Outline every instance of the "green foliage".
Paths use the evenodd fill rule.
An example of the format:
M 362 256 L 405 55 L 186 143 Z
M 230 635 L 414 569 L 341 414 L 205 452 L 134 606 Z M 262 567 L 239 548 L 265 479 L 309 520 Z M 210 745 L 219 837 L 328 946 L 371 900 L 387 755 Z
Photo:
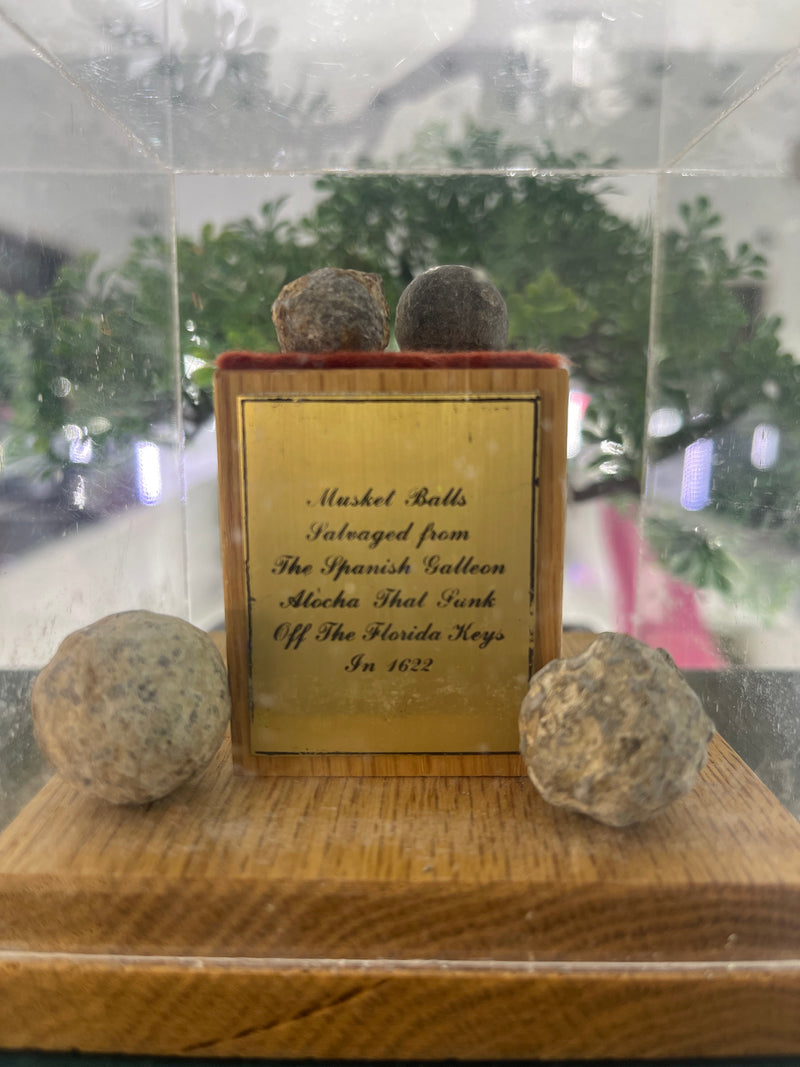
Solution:
M 337 266 L 375 272 L 382 276 L 391 310 L 414 275 L 435 264 L 462 263 L 484 268 L 508 301 L 511 347 L 565 352 L 573 362 L 573 374 L 592 397 L 584 434 L 595 446 L 589 494 L 639 491 L 644 468 L 676 455 L 700 437 L 714 437 L 717 460 L 711 485 L 711 522 L 686 532 L 686 516 L 676 505 L 649 526 L 649 536 L 665 566 L 696 585 L 727 594 L 739 581 L 723 526 L 777 529 L 791 547 L 798 543 L 800 467 L 800 367 L 778 344 L 779 320 L 750 314 L 742 299 L 743 288 L 763 279 L 767 263 L 744 243 L 730 252 L 722 235 L 722 221 L 706 197 L 680 206 L 678 225 L 664 233 L 656 249 L 649 225 L 621 218 L 613 210 L 613 187 L 581 172 L 587 160 L 540 156 L 524 174 L 509 167 L 524 158 L 518 146 L 504 145 L 497 133 L 472 126 L 459 145 L 444 145 L 441 131 L 428 130 L 398 174 L 329 174 L 316 182 L 317 201 L 303 218 L 289 220 L 281 200 L 265 204 L 259 217 L 203 229 L 198 238 L 179 237 L 174 251 L 160 238 L 136 242 L 119 270 L 99 273 L 90 258 L 68 263 L 49 292 L 38 299 L 0 295 L 0 394 L 13 414 L 15 438 L 50 454 L 65 422 L 85 427 L 95 437 L 136 435 L 171 417 L 178 383 L 174 338 L 191 373 L 182 379 L 186 432 L 210 415 L 212 361 L 224 349 L 277 349 L 270 306 L 285 283 L 320 266 Z M 748 443 L 758 422 L 774 426 L 782 432 L 780 462 L 768 471 L 753 472 Z M 681 424 L 671 435 L 645 440 L 647 391 L 653 407 L 675 408 Z M 656 372 L 648 378 L 654 252 L 659 255 Z M 177 265 L 177 335 L 170 277 L 173 254 Z M 448 165 L 426 174 L 426 159 L 444 159 Z
M 731 255 L 719 232 L 721 219 L 705 196 L 679 208 L 683 228 L 666 233 L 664 241 L 659 347 L 661 354 L 653 380 L 652 407 L 672 407 L 680 414 L 680 426 L 669 436 L 650 439 L 647 458 L 652 465 L 679 453 L 696 440 L 709 437 L 715 443 L 709 507 L 688 541 L 675 533 L 676 517 L 666 524 L 674 533 L 664 541 L 664 529 L 651 528 L 648 535 L 661 546 L 660 557 L 673 570 L 700 587 L 707 586 L 724 593 L 735 589 L 737 599 L 759 602 L 759 612 L 764 612 L 763 596 L 755 597 L 754 567 L 767 579 L 758 544 L 742 540 L 740 531 L 769 529 L 771 551 L 784 554 L 783 577 L 800 536 L 800 364 L 779 346 L 777 317 L 749 314 L 741 296 L 765 277 L 766 260 L 742 242 Z M 753 468 L 750 452 L 756 426 L 766 426 L 781 436 L 777 462 L 766 471 Z M 770 583 L 774 603 L 786 601 L 779 577 Z M 735 554 L 740 562 L 734 574 L 719 543 L 728 544 L 728 558 Z
M 778 320 L 760 317 L 751 327 L 745 310 L 738 298 L 735 286 L 762 280 L 766 261 L 742 243 L 730 257 L 718 230 L 722 220 L 711 208 L 708 198 L 701 197 L 693 204 L 682 204 L 679 212 L 685 228 L 667 232 L 664 243 L 660 345 L 663 350 L 657 373 L 658 400 L 678 407 L 685 425 L 680 433 L 657 447 L 670 452 L 727 425 L 750 409 L 761 394 L 765 375 L 777 371 L 783 380 L 794 362 L 791 356 L 781 355 L 777 335 Z
M 519 346 L 532 339 L 532 347 L 542 349 L 546 347 L 546 338 L 554 337 L 571 338 L 576 342 L 587 334 L 598 317 L 597 312 L 572 289 L 562 284 L 551 269 L 545 269 L 521 291 L 510 295 L 507 302 L 509 317 L 509 336 L 511 344 Z
M 136 241 L 125 264 L 116 271 L 96 272 L 94 256 L 84 256 L 63 266 L 51 290 L 39 298 L 0 294 L 0 395 L 8 398 L 13 420 L 5 449 L 8 459 L 31 450 L 49 457 L 54 464 L 62 463 L 63 426 L 73 424 L 100 445 L 111 439 L 125 439 L 148 427 L 173 420 L 176 378 L 170 343 L 171 321 L 166 249 L 148 241 Z
M 217 233 L 211 225 L 204 226 L 198 241 L 179 237 L 177 247 L 179 307 L 182 353 L 210 361 L 224 349 L 273 349 L 277 345 L 270 312 L 272 301 L 284 284 L 305 271 L 308 260 L 302 248 L 297 247 L 288 223 L 280 219 L 282 201 L 263 205 L 260 222 L 248 219 L 230 223 Z
M 700 528 L 686 529 L 679 521 L 652 517 L 645 524 L 646 535 L 660 562 L 677 577 L 701 589 L 710 589 L 726 595 L 733 591 L 738 569 L 736 562 L 721 544 L 710 538 Z

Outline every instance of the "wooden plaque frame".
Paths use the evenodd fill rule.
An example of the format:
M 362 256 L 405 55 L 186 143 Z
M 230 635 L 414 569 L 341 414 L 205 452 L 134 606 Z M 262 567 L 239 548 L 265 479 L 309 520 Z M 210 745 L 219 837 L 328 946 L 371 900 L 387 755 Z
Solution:
M 518 774 L 522 768 L 516 745 L 516 716 L 530 673 L 560 654 L 565 496 L 565 463 L 568 374 L 557 357 L 526 353 L 419 354 L 411 353 L 301 355 L 229 353 L 219 359 L 215 382 L 227 649 L 233 706 L 232 743 L 234 762 L 248 772 L 276 774 Z M 531 456 L 523 455 L 518 466 L 529 464 L 531 521 L 525 566 L 519 548 L 520 533 L 495 513 L 504 491 L 494 486 L 527 448 L 525 434 L 496 432 L 507 423 L 487 421 L 491 447 L 501 452 L 483 479 L 490 511 L 475 521 L 511 540 L 510 557 L 520 574 L 527 567 L 524 631 L 517 623 L 514 670 L 504 660 L 512 641 L 491 649 L 496 676 L 480 674 L 483 686 L 459 681 L 491 660 L 485 652 L 478 668 L 472 646 L 456 649 L 456 660 L 437 691 L 429 675 L 346 677 L 341 656 L 362 646 L 357 641 L 330 658 L 328 648 L 307 644 L 300 659 L 297 645 L 275 648 L 282 606 L 293 620 L 315 617 L 304 609 L 310 603 L 334 604 L 316 566 L 298 554 L 288 557 L 298 572 L 293 587 L 272 578 L 283 543 L 293 551 L 317 504 L 340 485 L 370 493 L 363 499 L 379 507 L 344 512 L 350 521 L 323 524 L 343 530 L 376 519 L 381 504 L 392 504 L 393 523 L 384 508 L 380 528 L 401 539 L 414 524 L 387 486 L 403 479 L 393 476 L 382 487 L 374 458 L 365 461 L 370 474 L 359 484 L 347 467 L 359 469 L 359 455 L 386 456 L 387 470 L 405 469 L 391 422 L 409 409 L 425 413 L 427 422 L 461 411 L 454 425 L 479 435 L 485 413 L 496 420 L 527 409 L 518 423 L 530 430 Z M 376 411 L 355 446 L 355 460 L 347 461 L 348 431 L 338 402 L 354 411 Z M 394 665 L 427 664 L 427 644 L 411 640 L 390 646 Z M 313 482 L 314 455 L 345 452 L 341 479 L 331 474 Z M 390 729 L 370 722 L 391 722 L 392 694 L 402 692 L 403 715 L 409 704 L 421 703 L 423 711 Z M 413 596 L 398 611 L 402 621 L 429 618 L 436 587 L 424 612 L 413 612 Z M 427 737 L 424 698 L 434 695 L 438 728 Z M 292 433 L 306 450 L 299 459 L 282 448 Z M 435 490 L 458 504 L 464 498 L 460 484 Z M 444 735 L 467 739 L 462 750 L 443 750 Z M 272 458 L 280 451 L 287 469 L 277 479 Z M 474 725 L 486 716 L 486 742 Z M 440 651 L 453 652 L 444 639 L 432 646 Z M 444 401 L 440 411 L 431 416 L 432 401 Z M 404 441 L 417 416 L 404 423 Z M 405 632 L 424 631 L 423 620 Z M 293 736 L 298 714 L 304 726 Z M 322 419 L 324 433 L 311 432 Z M 415 484 L 411 466 L 406 486 Z M 362 634 L 356 623 L 349 632 Z

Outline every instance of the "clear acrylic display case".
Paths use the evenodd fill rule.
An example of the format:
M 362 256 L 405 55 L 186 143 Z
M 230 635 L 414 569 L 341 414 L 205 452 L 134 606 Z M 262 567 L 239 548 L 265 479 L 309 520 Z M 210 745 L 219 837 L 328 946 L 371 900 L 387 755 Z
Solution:
M 800 313 L 796 299 L 800 217 L 800 10 L 792 0 L 689 3 L 685 0 L 443 1 L 302 0 L 284 7 L 264 0 L 0 0 L 0 884 L 1 1045 L 215 1055 L 567 1057 L 800 1052 L 800 563 Z M 207 366 L 225 348 L 270 347 L 269 307 L 285 281 L 321 265 L 382 271 L 393 302 L 405 280 L 435 262 L 466 262 L 489 270 L 509 303 L 516 348 L 554 348 L 572 358 L 564 649 L 580 649 L 586 631 L 622 630 L 671 652 L 717 723 L 719 746 L 695 791 L 650 825 L 617 832 L 546 809 L 523 779 L 254 781 L 232 778 L 225 753 L 204 777 L 144 810 L 107 809 L 52 779 L 34 743 L 28 704 L 32 679 L 68 633 L 112 612 L 141 607 L 185 617 L 209 631 L 224 628 L 214 438 Z

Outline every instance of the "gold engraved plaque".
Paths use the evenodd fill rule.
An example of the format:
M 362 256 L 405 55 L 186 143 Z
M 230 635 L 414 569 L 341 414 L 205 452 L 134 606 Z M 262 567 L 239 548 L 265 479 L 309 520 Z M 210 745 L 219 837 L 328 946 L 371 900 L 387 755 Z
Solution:
M 531 673 L 540 409 L 539 395 L 472 395 L 468 396 L 244 396 L 239 401 L 245 563 L 251 651 L 251 753 L 512 752 L 518 748 L 517 711 Z
M 227 659 L 232 701 L 231 737 L 234 762 L 245 771 L 272 775 L 523 774 L 517 716 L 532 673 L 560 654 L 566 475 L 566 423 L 569 376 L 557 357 L 532 353 L 231 353 L 218 358 L 215 382 Z

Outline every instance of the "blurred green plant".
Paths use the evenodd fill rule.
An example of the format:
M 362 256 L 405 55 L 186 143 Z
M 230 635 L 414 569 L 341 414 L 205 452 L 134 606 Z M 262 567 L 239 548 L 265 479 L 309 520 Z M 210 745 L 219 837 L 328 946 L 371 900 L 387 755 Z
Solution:
M 84 255 L 63 265 L 50 289 L 39 297 L 0 292 L 0 396 L 10 412 L 10 425 L 3 443 L 6 460 L 32 452 L 45 456 L 54 466 L 63 463 L 64 426 L 76 426 L 100 448 L 111 440 L 125 441 L 158 424 L 174 422 L 176 378 L 172 353 L 167 249 L 147 238 L 133 241 L 129 257 L 119 269 L 97 272 L 95 255 Z
M 743 297 L 764 278 L 767 263 L 744 243 L 730 253 L 723 236 L 722 220 L 706 197 L 680 206 L 678 222 L 656 244 L 650 226 L 614 214 L 612 185 L 587 173 L 586 158 L 531 157 L 531 172 L 519 173 L 521 150 L 503 144 L 499 134 L 471 126 L 459 145 L 448 145 L 429 130 L 419 144 L 448 166 L 431 173 L 328 175 L 316 181 L 317 201 L 302 219 L 288 219 L 280 200 L 264 204 L 259 219 L 246 219 L 177 239 L 177 329 L 183 365 L 184 425 L 188 434 L 211 414 L 212 360 L 225 349 L 277 349 L 270 304 L 286 282 L 316 268 L 333 265 L 381 274 L 391 309 L 413 276 L 434 264 L 463 263 L 485 269 L 508 301 L 511 346 L 565 352 L 573 362 L 575 379 L 592 398 L 584 423 L 588 476 L 573 497 L 640 493 L 646 456 L 650 471 L 700 438 L 714 438 L 716 459 L 709 506 L 687 535 L 686 513 L 667 507 L 648 529 L 656 554 L 673 572 L 696 585 L 729 594 L 736 584 L 737 569 L 720 533 L 725 523 L 748 529 L 774 527 L 790 546 L 797 546 L 800 505 L 800 367 L 780 346 L 778 318 L 751 314 Z M 120 269 L 99 274 L 88 259 L 65 265 L 52 289 L 39 299 L 0 295 L 0 395 L 9 399 L 14 437 L 48 453 L 65 423 L 106 425 L 108 434 L 125 436 L 170 416 L 179 384 L 174 352 L 175 312 L 170 278 L 173 250 L 160 238 L 136 241 Z M 768 470 L 755 472 L 749 461 L 749 435 L 761 423 L 781 433 L 780 460 Z M 648 378 L 654 252 L 660 257 L 655 368 Z M 670 409 L 674 424 L 668 432 L 646 439 L 646 395 L 649 410 Z M 426 158 L 411 155 L 403 171 L 426 170 Z

